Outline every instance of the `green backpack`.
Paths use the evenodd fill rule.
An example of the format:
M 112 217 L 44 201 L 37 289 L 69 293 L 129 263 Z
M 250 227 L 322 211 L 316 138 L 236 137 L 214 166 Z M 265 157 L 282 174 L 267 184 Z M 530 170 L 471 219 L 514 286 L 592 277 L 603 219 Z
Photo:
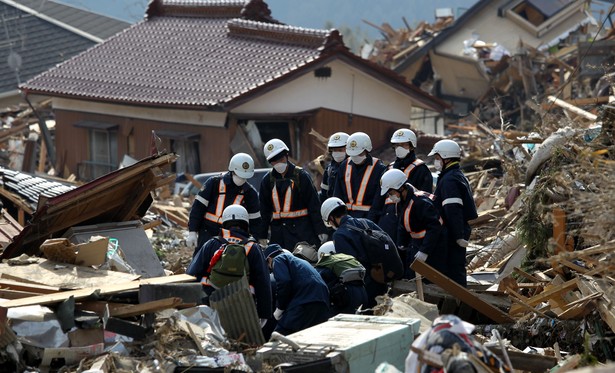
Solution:
M 239 280 L 244 276 L 249 277 L 249 266 L 247 256 L 249 250 L 248 246 L 254 241 L 248 241 L 244 244 L 236 243 L 229 243 L 224 240 L 225 243 L 218 249 L 211 259 L 209 267 L 209 282 L 217 288 L 222 287 Z
M 357 259 L 350 255 L 341 253 L 330 255 L 326 255 L 320 258 L 315 267 L 322 267 L 330 269 L 340 280 L 343 283 L 354 281 L 363 281 L 365 276 L 366 271 L 364 267 Z

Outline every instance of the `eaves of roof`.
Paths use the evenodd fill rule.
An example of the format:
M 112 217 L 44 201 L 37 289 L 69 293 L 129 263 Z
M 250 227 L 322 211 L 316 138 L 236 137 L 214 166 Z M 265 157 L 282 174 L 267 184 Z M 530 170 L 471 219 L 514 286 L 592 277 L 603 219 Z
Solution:
M 451 106 L 444 101 L 425 92 L 419 88 L 406 82 L 405 78 L 391 70 L 357 56 L 344 47 L 334 47 L 326 50 L 317 58 L 279 77 L 230 100 L 224 104 L 225 111 L 229 111 L 236 107 L 254 99 L 295 79 L 303 75 L 307 72 L 312 71 L 329 63 L 335 60 L 340 60 L 383 82 L 404 93 L 427 108 L 439 113 L 443 112 Z

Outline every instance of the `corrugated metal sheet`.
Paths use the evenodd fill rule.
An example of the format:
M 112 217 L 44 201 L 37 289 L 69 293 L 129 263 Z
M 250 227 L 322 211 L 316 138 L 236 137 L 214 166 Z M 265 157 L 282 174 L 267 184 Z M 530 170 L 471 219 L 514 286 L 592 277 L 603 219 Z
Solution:
M 221 323 L 229 338 L 253 345 L 263 345 L 265 342 L 264 336 L 260 327 L 259 319 L 255 305 L 251 295 L 246 277 L 244 276 L 241 280 L 230 284 L 216 291 L 209 297 L 211 307 L 217 311 L 219 315 Z

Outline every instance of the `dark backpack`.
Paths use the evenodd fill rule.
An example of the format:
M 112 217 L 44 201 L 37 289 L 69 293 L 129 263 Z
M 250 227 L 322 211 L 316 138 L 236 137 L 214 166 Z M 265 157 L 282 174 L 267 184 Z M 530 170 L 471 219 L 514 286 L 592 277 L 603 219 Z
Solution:
M 222 287 L 239 280 L 244 276 L 249 277 L 249 266 L 247 256 L 248 250 L 248 245 L 252 245 L 253 240 L 249 240 L 243 243 L 230 243 L 221 237 L 216 237 L 219 241 L 223 242 L 222 246 L 214 253 L 209 265 L 209 282 L 217 288 Z
M 384 284 L 393 280 L 400 280 L 403 276 L 404 268 L 396 246 L 388 234 L 382 230 L 372 229 L 364 219 L 359 218 L 358 220 L 363 227 L 358 227 L 347 225 L 350 229 L 360 233 L 361 237 L 361 242 L 364 249 L 365 258 L 360 258 L 362 261 L 367 262 L 371 265 L 370 272 L 371 276 L 376 282 Z

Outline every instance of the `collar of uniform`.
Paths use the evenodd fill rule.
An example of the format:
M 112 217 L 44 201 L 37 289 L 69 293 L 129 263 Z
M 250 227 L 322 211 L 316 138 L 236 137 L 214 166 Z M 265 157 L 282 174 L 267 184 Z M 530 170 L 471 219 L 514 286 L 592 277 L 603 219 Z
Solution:
M 460 164 L 459 161 L 454 161 L 449 164 L 441 171 L 440 176 L 454 169 L 458 169 L 460 168 Z
M 241 240 L 246 240 L 250 237 L 248 233 L 240 229 L 236 228 L 224 229 L 226 228 L 221 228 L 220 233 L 221 236 L 224 237 L 224 232 L 227 232 L 231 236 L 237 238 Z
M 394 162 L 394 168 L 400 169 L 403 170 L 409 165 L 417 159 L 416 155 L 414 151 L 411 151 L 407 156 L 402 159 L 397 158 Z

